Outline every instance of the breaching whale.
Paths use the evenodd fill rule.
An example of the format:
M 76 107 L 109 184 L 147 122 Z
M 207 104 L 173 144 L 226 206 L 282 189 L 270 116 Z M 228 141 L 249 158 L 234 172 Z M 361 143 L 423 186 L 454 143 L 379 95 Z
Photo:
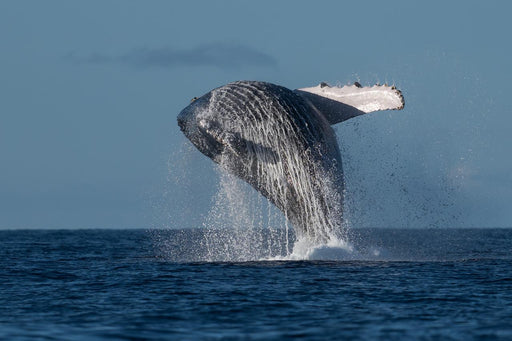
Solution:
M 332 87 L 324 82 L 315 87 L 292 90 L 271 83 L 252 81 L 238 81 L 219 87 L 192 101 L 178 116 L 178 124 L 185 135 L 198 150 L 228 171 L 247 182 L 281 210 L 294 227 L 297 238 L 306 237 L 317 243 L 328 241 L 342 231 L 344 184 L 341 157 L 337 140 L 332 125 L 363 114 L 379 110 L 400 109 L 404 108 L 404 100 L 400 91 L 394 87 L 379 84 L 372 87 L 362 87 L 358 84 L 341 87 Z

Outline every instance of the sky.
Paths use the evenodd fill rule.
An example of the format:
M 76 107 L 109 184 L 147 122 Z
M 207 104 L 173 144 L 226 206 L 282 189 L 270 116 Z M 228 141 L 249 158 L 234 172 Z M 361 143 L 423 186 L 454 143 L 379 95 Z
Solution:
M 512 160 L 510 156 L 512 116 L 510 96 L 512 69 L 510 65 L 512 24 L 509 19 L 512 3 L 505 1 L 384 1 L 180 1 L 7 1 L 0 1 L 0 229 L 35 228 L 106 228 L 195 227 L 207 215 L 218 187 L 218 173 L 211 161 L 193 149 L 180 132 L 175 117 L 193 98 L 234 80 L 258 80 L 272 82 L 292 89 L 316 85 L 322 81 L 342 85 L 357 81 L 366 86 L 377 82 L 395 84 L 404 94 L 406 105 L 403 111 L 374 113 L 336 125 L 347 184 L 347 216 L 354 226 L 437 227 L 512 227 Z

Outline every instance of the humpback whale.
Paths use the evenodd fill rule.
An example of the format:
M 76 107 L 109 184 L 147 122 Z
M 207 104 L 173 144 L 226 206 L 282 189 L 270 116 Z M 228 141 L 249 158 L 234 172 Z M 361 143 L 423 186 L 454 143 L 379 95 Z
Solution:
M 343 228 L 343 207 L 344 185 L 341 155 L 335 133 L 331 126 L 362 114 L 380 110 L 402 109 L 405 102 L 400 91 L 394 87 L 383 85 L 363 87 L 357 82 L 350 86 L 332 87 L 323 82 L 315 87 L 292 90 L 270 83 L 254 81 L 237 81 L 212 90 L 199 98 L 194 98 L 188 106 L 180 112 L 177 119 L 180 129 L 199 151 L 220 165 L 224 169 L 247 182 L 278 208 L 293 225 L 297 238 L 306 237 L 316 243 L 327 242 L 333 238 L 338 238 Z

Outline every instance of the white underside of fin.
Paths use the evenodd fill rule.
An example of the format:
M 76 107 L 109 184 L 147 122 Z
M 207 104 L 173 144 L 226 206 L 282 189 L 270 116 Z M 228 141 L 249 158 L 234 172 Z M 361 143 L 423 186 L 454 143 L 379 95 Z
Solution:
M 352 106 L 366 113 L 382 110 L 396 110 L 403 109 L 404 105 L 404 100 L 400 91 L 393 86 L 383 85 L 375 85 L 371 87 L 361 87 L 357 85 L 353 85 L 340 87 L 332 87 L 324 83 L 322 83 L 316 87 L 302 88 L 298 90 L 307 92 Z

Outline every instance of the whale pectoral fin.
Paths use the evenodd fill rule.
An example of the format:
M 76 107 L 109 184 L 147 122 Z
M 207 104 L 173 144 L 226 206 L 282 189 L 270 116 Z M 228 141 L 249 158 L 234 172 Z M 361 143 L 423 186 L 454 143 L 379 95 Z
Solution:
M 398 110 L 403 109 L 405 103 L 401 91 L 392 86 L 384 85 L 375 85 L 371 87 L 362 87 L 357 81 L 354 85 L 339 87 L 332 87 L 325 83 L 322 83 L 315 87 L 297 89 L 296 92 L 305 98 L 326 117 L 330 124 L 335 124 L 360 115 L 376 111 L 387 110 Z

